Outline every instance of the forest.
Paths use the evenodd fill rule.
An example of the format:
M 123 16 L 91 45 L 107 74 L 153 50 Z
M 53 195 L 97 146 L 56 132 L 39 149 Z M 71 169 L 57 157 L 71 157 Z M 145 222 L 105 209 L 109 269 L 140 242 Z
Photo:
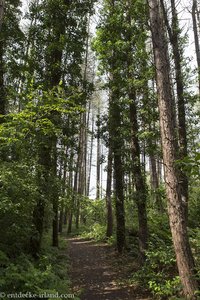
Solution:
M 200 0 L 73 0 L 0 0 L 0 298 L 41 299 L 113 300 L 182 299 L 200 299 L 200 167 Z

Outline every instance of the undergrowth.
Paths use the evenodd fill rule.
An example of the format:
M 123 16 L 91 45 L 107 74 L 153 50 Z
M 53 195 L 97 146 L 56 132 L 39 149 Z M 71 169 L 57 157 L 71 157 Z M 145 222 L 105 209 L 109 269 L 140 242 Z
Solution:
M 50 246 L 50 237 L 46 236 L 44 240 L 40 258 L 36 261 L 33 260 L 31 256 L 23 253 L 16 258 L 11 260 L 4 252 L 0 251 L 0 283 L 1 299 L 7 299 L 10 294 L 20 295 L 20 299 L 30 299 L 32 295 L 38 295 L 33 299 L 38 299 L 43 298 L 51 300 L 55 298 L 59 300 L 63 299 L 63 295 L 68 295 L 68 298 L 79 299 L 70 293 L 70 281 L 68 275 L 68 257 L 66 256 L 67 240 L 61 237 L 59 249 Z M 28 292 L 30 296 L 26 296 Z M 24 298 L 22 294 L 26 294 Z

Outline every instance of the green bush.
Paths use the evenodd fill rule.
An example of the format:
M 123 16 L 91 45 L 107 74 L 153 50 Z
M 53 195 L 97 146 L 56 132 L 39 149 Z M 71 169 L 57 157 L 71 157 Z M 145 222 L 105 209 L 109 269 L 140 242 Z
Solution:
M 153 295 L 159 299 L 169 299 L 170 296 L 178 295 L 179 291 L 180 291 L 181 287 L 179 276 L 177 276 L 175 260 L 174 252 L 172 246 L 168 246 L 160 243 L 160 246 L 150 243 L 149 249 L 146 253 L 146 260 L 142 268 L 133 275 L 133 281 L 135 281 L 146 286 L 150 290 Z
M 100 225 L 99 223 L 95 223 L 89 227 L 87 231 L 83 232 L 81 236 L 84 238 L 94 239 L 96 241 L 104 241 L 106 238 L 106 226 L 104 225 Z
M 82 200 L 82 215 L 86 218 L 87 224 L 92 226 L 94 223 L 98 223 L 103 224 L 106 222 L 105 214 L 106 208 L 106 204 L 105 200 L 97 200 L 85 198 L 83 202 Z
M 38 196 L 36 185 L 35 178 L 29 166 L 25 164 L 5 162 L 1 163 L 0 180 L 0 196 L 1 200 L 0 205 L 0 249 L 6 253 L 10 257 L 16 256 L 23 252 L 27 250 L 30 237 L 32 229 L 32 219 L 33 209 L 35 205 L 35 200 Z
M 38 261 L 34 261 L 31 257 L 24 254 L 22 254 L 15 259 L 11 261 L 8 258 L 1 250 L 0 253 L 0 291 L 6 294 L 11 293 L 19 293 L 44 294 L 44 293 L 51 294 L 71 294 L 70 289 L 70 283 L 67 272 L 67 261 L 68 259 L 62 250 L 51 247 L 47 245 Z M 66 247 L 66 241 L 65 243 L 65 249 Z

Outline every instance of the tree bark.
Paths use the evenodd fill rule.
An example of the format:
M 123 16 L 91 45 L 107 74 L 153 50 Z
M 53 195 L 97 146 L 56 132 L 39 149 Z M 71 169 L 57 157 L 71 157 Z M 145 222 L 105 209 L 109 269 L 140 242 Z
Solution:
M 163 208 L 162 201 L 160 195 L 158 193 L 159 184 L 158 175 L 156 160 L 155 155 L 153 154 L 151 154 L 149 158 L 150 160 L 150 169 L 151 183 L 151 187 L 153 194 L 153 198 L 156 205 L 157 210 L 162 213 L 163 213 L 164 209 Z
M 147 190 L 145 180 L 143 173 L 145 173 L 146 158 L 145 151 L 145 143 L 144 141 L 142 152 L 140 146 L 138 136 L 139 131 L 137 111 L 136 98 L 136 90 L 133 84 L 128 84 L 128 90 L 127 94 L 129 101 L 129 112 L 131 131 L 131 152 L 132 164 L 131 162 L 133 181 L 135 186 L 136 192 L 136 201 L 138 217 L 139 229 L 138 235 L 139 237 L 139 248 L 141 261 L 144 261 L 145 257 L 145 252 L 148 247 L 148 236 L 147 213 L 146 209 L 147 201 Z M 127 81 L 130 81 L 132 79 L 133 73 L 131 69 L 134 63 L 133 59 L 132 50 L 132 38 L 131 31 L 127 29 L 126 36 L 127 34 L 127 40 L 129 44 L 127 56 Z M 132 25 L 131 7 L 132 9 L 132 1 L 128 0 L 126 3 L 126 7 L 127 21 L 130 29 Z M 141 153 L 142 154 L 143 164 L 143 168 L 140 159 Z M 143 30 L 142 26 L 139 30 Z
M 67 170 L 67 150 L 66 148 L 66 153 L 64 159 L 63 171 L 62 184 L 62 198 L 60 210 L 59 221 L 59 230 L 58 228 L 59 233 L 62 233 L 63 229 L 64 217 L 64 198 L 66 191 L 66 186 Z M 71 175 L 72 177 L 72 174 Z
M 96 174 L 96 199 L 100 199 L 100 157 L 101 153 L 100 140 L 100 111 L 99 104 L 98 102 L 98 106 L 97 123 L 97 157 Z
M 194 36 L 195 45 L 196 55 L 197 64 L 198 72 L 198 80 L 199 92 L 199 96 L 200 94 L 200 50 L 199 33 L 197 23 L 197 19 L 196 15 L 197 9 L 197 1 L 195 0 L 193 0 L 192 11 L 193 28 Z
M 59 226 L 58 219 L 58 208 L 59 196 L 57 182 L 57 148 L 56 139 L 53 144 L 52 163 L 53 170 L 52 171 L 52 178 L 53 180 L 51 189 L 52 189 L 51 195 L 52 199 L 53 207 L 53 223 L 52 240 L 52 246 L 54 247 L 58 247 L 58 224 Z
M 78 153 L 77 163 L 76 165 L 74 178 L 73 189 L 72 197 L 71 202 L 71 206 L 69 210 L 68 223 L 68 228 L 67 232 L 69 235 L 72 231 L 72 225 L 74 212 L 76 199 L 77 198 L 78 182 L 78 169 L 80 157 L 80 154 Z M 80 139 L 79 141 L 79 147 L 80 145 Z
M 4 49 L 3 44 L 4 44 L 2 39 L 1 32 L 2 25 L 3 21 L 4 5 L 4 0 L 0 0 L 0 113 L 1 115 L 5 115 L 5 95 L 4 78 L 4 68 L 3 55 Z M 0 119 L 0 124 L 2 121 L 2 116 Z
M 195 276 L 195 266 L 190 246 L 181 195 L 179 180 L 179 172 L 176 165 L 177 153 L 177 148 L 178 148 L 176 135 L 174 114 L 173 109 L 173 105 L 172 92 L 170 82 L 170 67 L 168 54 L 167 41 L 165 36 L 164 23 L 162 19 L 160 4 L 160 0 L 149 0 L 151 30 L 152 34 L 153 47 L 156 70 L 156 77 L 158 97 L 159 110 L 161 134 L 162 145 L 165 177 L 165 184 L 166 186 L 168 210 L 170 225 L 178 269 L 185 297 L 191 299 L 195 299 L 195 293 L 198 289 L 198 285 Z
M 49 200 L 49 185 L 51 165 L 51 155 L 50 157 L 51 149 L 51 145 L 46 142 L 48 141 L 39 141 L 39 147 L 38 151 L 39 155 L 39 159 L 38 161 L 39 167 L 37 171 L 38 191 L 39 197 L 38 197 L 36 205 L 33 212 L 33 223 L 34 227 L 30 240 L 30 250 L 33 257 L 37 259 L 39 256 L 41 248 L 41 244 L 44 226 L 45 206 L 45 202 Z
M 0 0 L 0 32 L 1 32 L 3 20 L 4 10 L 5 0 Z
M 135 102 L 136 95 L 135 92 L 129 92 L 129 100 L 131 101 L 130 106 L 130 110 L 131 132 L 132 133 L 131 140 L 131 144 L 132 162 L 132 166 L 133 182 L 134 182 L 137 195 L 136 202 L 138 211 L 139 233 L 139 247 L 141 259 L 144 260 L 145 258 L 145 252 L 148 247 L 148 236 L 147 213 L 146 209 L 147 199 L 147 191 L 145 181 L 142 172 L 142 168 L 140 160 L 140 149 L 138 137 L 137 109 Z
M 123 142 L 121 135 L 121 119 L 120 106 L 118 102 L 119 100 L 119 96 L 117 93 L 111 92 L 112 93 L 110 101 L 110 128 L 111 146 L 113 151 L 114 163 L 114 167 L 115 189 L 115 196 L 116 216 L 116 220 L 117 248 L 119 253 L 123 252 L 125 245 L 125 221 L 124 198 L 124 175 L 122 162 Z
M 163 0 L 161 0 L 162 7 L 166 26 L 168 30 L 168 33 L 172 47 L 173 54 L 173 58 L 175 65 L 175 72 L 176 86 L 177 96 L 178 118 L 178 123 L 179 145 L 179 160 L 184 159 L 188 155 L 187 146 L 186 118 L 185 107 L 184 93 L 183 74 L 181 65 L 182 61 L 182 51 L 180 47 L 179 37 L 180 35 L 179 30 L 180 32 L 178 18 L 175 4 L 174 0 L 171 0 L 172 18 L 172 26 L 170 27 L 166 11 Z M 180 184 L 182 201 L 185 215 L 187 221 L 188 215 L 188 180 L 187 176 L 185 172 L 180 170 Z
M 87 187 L 87 194 L 86 194 L 89 198 L 90 191 L 90 187 L 91 173 L 92 165 L 93 149 L 94 133 L 94 114 L 92 117 L 92 127 L 91 134 L 90 149 L 89 160 L 88 158 L 89 163 L 88 172 Z
M 6 98 L 4 82 L 4 63 L 3 56 L 4 50 L 3 43 L 4 45 L 3 41 L 0 41 L 0 115 L 2 115 L 0 118 L 0 123 L 4 122 L 2 116 L 4 116 L 6 113 Z
M 77 188 L 76 207 L 76 221 L 75 219 L 76 229 L 80 228 L 79 227 L 80 217 L 80 207 L 82 195 L 84 194 L 84 190 L 85 186 L 84 187 L 85 182 L 84 178 L 85 172 L 84 167 L 85 148 L 85 130 L 86 122 L 85 113 L 83 113 L 81 117 L 80 129 L 79 144 L 78 164 L 78 183 Z
M 107 177 L 106 194 L 106 198 L 107 216 L 107 224 L 106 237 L 111 237 L 113 233 L 113 220 L 112 205 L 112 201 L 111 197 L 112 191 L 112 150 L 110 144 L 109 146 L 108 158 L 107 169 Z

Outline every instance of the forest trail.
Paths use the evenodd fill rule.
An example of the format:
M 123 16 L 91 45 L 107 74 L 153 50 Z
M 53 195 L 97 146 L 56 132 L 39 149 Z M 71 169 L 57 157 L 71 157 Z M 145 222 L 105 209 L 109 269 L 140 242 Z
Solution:
M 121 262 L 119 266 L 116 265 L 116 253 L 112 247 L 104 243 L 95 243 L 94 241 L 78 238 L 68 238 L 69 255 L 71 263 L 70 276 L 72 281 L 73 291 L 75 295 L 80 295 L 80 300 L 149 300 L 147 293 L 137 286 L 128 287 L 117 284 L 121 279 L 125 278 L 124 269 L 125 269 Z

